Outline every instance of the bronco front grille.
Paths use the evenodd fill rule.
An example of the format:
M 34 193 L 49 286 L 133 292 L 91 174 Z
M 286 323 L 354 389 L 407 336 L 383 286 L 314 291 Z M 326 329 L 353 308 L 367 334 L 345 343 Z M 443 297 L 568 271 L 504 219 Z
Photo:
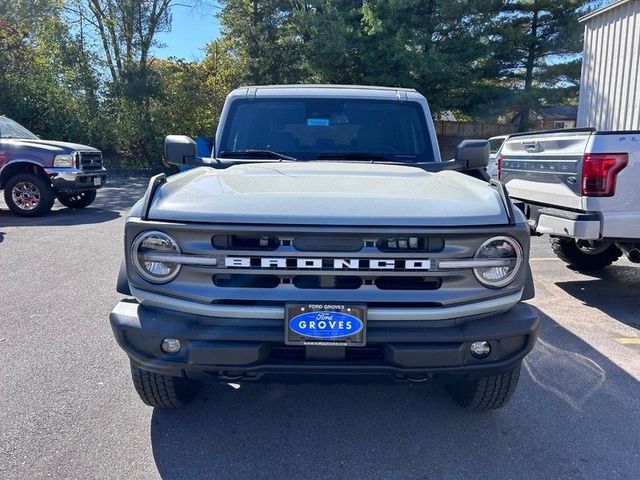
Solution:
M 375 236 L 269 232 L 252 234 L 242 232 L 236 233 L 215 234 L 211 238 L 211 244 L 217 254 L 221 255 L 213 277 L 213 284 L 221 288 L 274 289 L 281 286 L 306 290 L 357 290 L 363 288 L 382 290 L 437 290 L 442 285 L 442 279 L 430 272 L 430 261 L 427 254 L 442 251 L 445 247 L 444 239 L 438 236 L 412 235 L 393 235 Z
M 101 170 L 103 165 L 103 160 L 101 152 L 79 152 L 80 168 L 83 170 Z
M 142 231 L 155 228 L 165 230 L 175 238 L 185 258 L 207 259 L 207 262 L 191 263 L 184 261 L 178 276 L 168 284 L 150 286 L 130 272 L 133 287 L 151 290 L 155 294 L 203 303 L 217 308 L 246 309 L 249 316 L 253 307 L 278 308 L 289 303 L 330 302 L 367 305 L 371 308 L 438 308 L 471 303 L 509 294 L 521 288 L 521 283 L 516 282 L 498 291 L 486 288 L 478 282 L 471 267 L 439 268 L 442 261 L 472 259 L 479 246 L 490 237 L 504 233 L 504 227 L 461 228 L 355 227 L 298 225 L 180 224 L 162 224 L 157 227 L 150 222 L 127 222 L 127 245 Z

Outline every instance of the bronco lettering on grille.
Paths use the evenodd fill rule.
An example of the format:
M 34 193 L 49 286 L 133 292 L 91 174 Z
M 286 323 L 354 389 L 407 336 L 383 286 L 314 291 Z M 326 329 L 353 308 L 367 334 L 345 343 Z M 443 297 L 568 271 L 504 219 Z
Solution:
M 281 269 L 322 270 L 428 270 L 432 267 L 429 259 L 370 259 L 348 258 L 319 258 L 263 257 L 226 256 L 224 265 L 228 268 Z

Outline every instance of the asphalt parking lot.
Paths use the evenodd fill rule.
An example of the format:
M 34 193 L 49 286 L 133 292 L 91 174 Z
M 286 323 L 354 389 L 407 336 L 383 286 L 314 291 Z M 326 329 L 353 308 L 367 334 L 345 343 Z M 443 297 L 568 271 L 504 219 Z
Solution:
M 58 205 L 50 215 L 37 219 L 16 218 L 0 202 L 0 479 L 50 478 L 214 478 L 218 479 L 279 478 L 419 479 L 434 478 L 562 478 L 593 479 L 637 478 L 640 470 L 640 344 L 628 343 L 640 340 L 640 267 L 623 260 L 594 276 L 573 272 L 552 255 L 546 238 L 533 238 L 532 264 L 538 292 L 533 304 L 543 317 L 540 341 L 525 362 L 519 389 L 510 404 L 500 411 L 481 415 L 460 410 L 438 385 L 361 386 L 267 385 L 209 386 L 191 406 L 177 411 L 154 410 L 142 404 L 131 386 L 127 359 L 112 337 L 107 316 L 120 297 L 113 289 L 122 253 L 122 229 L 127 209 L 141 196 L 147 183 L 141 180 L 115 180 L 101 191 L 93 207 L 73 212 Z

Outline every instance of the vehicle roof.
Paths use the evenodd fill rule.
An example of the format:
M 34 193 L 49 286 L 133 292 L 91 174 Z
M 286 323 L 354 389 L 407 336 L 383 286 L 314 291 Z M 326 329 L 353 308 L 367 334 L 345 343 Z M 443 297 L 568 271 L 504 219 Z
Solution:
M 398 100 L 413 99 L 417 97 L 422 97 L 415 89 L 396 87 L 390 87 L 355 85 L 343 85 L 303 84 L 301 85 L 269 85 L 247 86 L 240 87 L 236 89 L 229 94 L 230 97 L 245 97 L 249 98 L 262 97 L 294 97 L 298 96 L 309 97 L 339 97 L 362 98 L 394 99 Z
M 271 89 L 307 89 L 320 88 L 343 89 L 373 90 L 396 91 L 417 91 L 413 88 L 395 87 L 376 86 L 370 85 L 357 85 L 335 84 L 283 84 L 281 85 L 251 85 L 239 87 L 240 88 Z

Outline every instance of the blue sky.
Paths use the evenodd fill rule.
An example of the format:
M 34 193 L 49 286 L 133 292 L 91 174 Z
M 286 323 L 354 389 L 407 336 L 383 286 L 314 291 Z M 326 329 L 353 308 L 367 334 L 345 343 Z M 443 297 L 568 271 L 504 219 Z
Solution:
M 170 32 L 163 32 L 157 35 L 158 42 L 165 45 L 163 48 L 155 48 L 153 54 L 160 58 L 177 57 L 187 60 L 195 60 L 204 58 L 203 46 L 210 41 L 218 37 L 219 33 L 219 23 L 215 15 L 218 10 L 210 6 L 204 6 L 200 8 L 194 8 L 175 6 L 172 11 L 172 28 Z

